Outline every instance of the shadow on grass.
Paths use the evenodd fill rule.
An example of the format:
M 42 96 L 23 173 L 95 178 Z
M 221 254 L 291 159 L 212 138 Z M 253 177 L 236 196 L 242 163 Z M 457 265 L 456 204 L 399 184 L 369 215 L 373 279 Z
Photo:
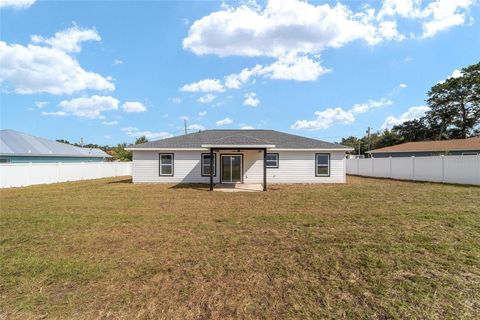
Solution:
M 108 182 L 108 184 L 120 184 L 118 183 L 127 184 L 131 184 L 132 182 L 132 178 L 129 178 L 125 179 L 119 180 Z
M 168 188 L 171 189 L 192 189 L 202 191 L 209 191 L 209 186 L 208 184 L 198 183 L 181 183 L 172 186 Z

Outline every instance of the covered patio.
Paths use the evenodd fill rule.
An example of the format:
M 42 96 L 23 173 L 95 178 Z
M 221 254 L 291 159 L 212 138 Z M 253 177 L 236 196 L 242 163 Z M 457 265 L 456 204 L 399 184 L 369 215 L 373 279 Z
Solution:
M 264 141 L 246 136 L 239 135 L 235 136 L 231 136 L 220 139 L 210 144 L 202 144 L 202 148 L 209 148 L 210 159 L 215 159 L 215 154 L 219 155 L 220 172 L 219 185 L 214 185 L 214 170 L 210 170 L 210 191 L 214 191 L 214 187 L 220 189 L 238 191 L 243 190 L 258 191 L 259 183 L 244 183 L 244 152 L 257 151 L 262 153 L 262 166 L 263 182 L 260 189 L 267 192 L 267 153 L 268 149 L 275 148 L 275 145 L 267 143 Z M 238 186 L 240 184 L 244 187 Z

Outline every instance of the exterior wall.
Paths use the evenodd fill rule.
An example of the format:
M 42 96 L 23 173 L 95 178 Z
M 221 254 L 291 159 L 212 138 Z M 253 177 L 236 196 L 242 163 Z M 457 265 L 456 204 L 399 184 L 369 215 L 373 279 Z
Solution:
M 413 156 L 418 157 L 435 156 L 446 155 L 461 155 L 464 153 L 470 153 L 474 152 L 478 154 L 480 154 L 480 150 L 467 150 L 463 151 L 459 150 L 460 151 L 440 152 L 393 152 L 387 153 L 389 152 L 379 153 L 372 153 L 372 157 L 377 158 L 399 157 L 409 157 Z
M 65 163 L 71 163 L 92 162 L 102 162 L 106 160 L 104 158 L 94 157 L 71 157 L 37 156 L 0 156 L 0 162 L 4 162 L 5 159 L 7 163 L 60 163 L 58 162 Z
M 191 151 L 140 151 L 133 151 L 133 183 L 209 183 L 209 176 L 201 177 L 201 153 L 209 152 Z M 330 152 L 330 177 L 315 177 L 315 154 L 319 152 L 309 151 L 282 151 L 274 153 L 279 153 L 279 168 L 267 168 L 267 183 L 344 183 L 346 179 L 346 173 L 345 152 Z M 244 150 L 240 152 L 236 152 L 229 150 L 225 150 L 216 153 L 216 176 L 214 176 L 214 183 L 220 183 L 220 154 L 243 154 L 243 183 L 263 183 L 263 150 Z M 174 176 L 159 176 L 159 153 L 174 153 Z

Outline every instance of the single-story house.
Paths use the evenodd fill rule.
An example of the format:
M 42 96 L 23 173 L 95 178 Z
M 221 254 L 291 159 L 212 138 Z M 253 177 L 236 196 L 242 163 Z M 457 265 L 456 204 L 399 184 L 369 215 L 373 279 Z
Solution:
M 56 163 L 60 162 L 64 163 L 83 162 L 101 162 L 112 157 L 100 149 L 92 148 L 83 148 L 39 137 L 9 129 L 0 130 L 0 163 Z
M 209 183 L 211 191 L 216 183 L 242 183 L 262 184 L 265 191 L 268 183 L 344 183 L 346 179 L 346 166 L 345 153 L 354 149 L 341 145 L 271 130 L 207 130 L 199 132 L 130 146 L 126 149 L 133 151 L 133 170 L 132 174 L 134 183 Z
M 476 155 L 480 154 L 480 136 L 463 139 L 444 140 L 434 141 L 427 141 L 409 142 L 397 145 L 376 149 L 369 151 L 370 155 L 375 158 L 396 157 L 409 157 L 413 156 L 420 157 L 427 156 L 450 155 Z

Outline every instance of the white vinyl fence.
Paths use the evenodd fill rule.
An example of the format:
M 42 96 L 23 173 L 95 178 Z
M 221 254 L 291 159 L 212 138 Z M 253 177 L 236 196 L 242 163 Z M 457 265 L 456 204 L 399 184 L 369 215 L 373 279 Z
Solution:
M 451 183 L 480 185 L 480 155 L 466 155 L 462 156 L 442 156 L 420 157 L 402 157 L 355 159 L 347 159 L 347 174 L 374 177 L 389 178 L 407 180 L 426 181 Z
M 87 162 L 83 163 L 34 163 L 0 164 L 0 188 L 17 187 L 41 184 L 102 178 L 108 177 L 123 176 L 131 175 L 132 171 L 132 162 Z

